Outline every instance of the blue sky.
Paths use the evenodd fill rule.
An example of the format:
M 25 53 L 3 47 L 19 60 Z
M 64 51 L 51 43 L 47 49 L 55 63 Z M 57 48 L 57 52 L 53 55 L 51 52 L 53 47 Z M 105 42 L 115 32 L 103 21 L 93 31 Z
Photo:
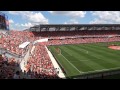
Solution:
M 44 24 L 94 24 L 92 23 L 99 24 L 111 24 L 109 23 L 116 24 L 116 23 L 119 24 L 120 22 L 120 11 L 3 11 L 8 17 L 10 25 L 9 24 L 10 28 L 10 29 L 19 30 L 23 30 L 35 25 Z

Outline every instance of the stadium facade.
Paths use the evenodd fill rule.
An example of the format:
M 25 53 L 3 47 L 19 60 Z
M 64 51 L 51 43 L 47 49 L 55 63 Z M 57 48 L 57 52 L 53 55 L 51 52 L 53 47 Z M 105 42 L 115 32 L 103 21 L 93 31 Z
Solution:
M 87 30 L 120 30 L 120 24 L 42 24 L 38 25 L 35 26 L 31 27 L 30 26 L 30 31 L 39 31 L 37 32 L 42 31 L 72 31 Z

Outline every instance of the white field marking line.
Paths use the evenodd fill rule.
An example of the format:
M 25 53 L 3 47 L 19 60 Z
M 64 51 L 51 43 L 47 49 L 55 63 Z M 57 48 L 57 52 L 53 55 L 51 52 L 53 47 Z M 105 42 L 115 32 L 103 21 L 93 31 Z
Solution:
M 88 54 L 88 51 L 84 49 L 81 49 L 80 47 L 79 51 L 87 52 Z
M 87 52 L 85 51 L 89 52 L 87 50 L 83 49 L 79 48 L 81 49 L 77 49 L 82 52 Z M 93 69 L 95 69 L 90 65 L 86 65 L 88 66 Z M 90 61 L 90 59 L 86 60 L 89 61 Z M 92 55 L 91 55 L 91 56 L 95 57 Z M 80 61 L 79 58 L 78 60 Z M 98 59 L 100 59 L 99 57 Z M 82 73 L 84 73 L 83 71 Z M 96 58 L 97 58 L 97 57 L 96 56 Z
M 89 52 L 85 49 L 79 50 L 82 48 L 78 49 L 79 51 L 84 52 L 82 51 L 86 51 Z M 101 58 L 99 58 L 94 55 L 89 54 L 92 55 L 90 56 L 96 57 L 96 58 L 101 60 Z M 87 66 L 93 68 L 91 69 L 95 69 L 90 65 L 87 65 Z M 88 59 L 88 61 L 91 61 L 91 59 Z M 78 60 L 80 61 L 79 58 Z M 91 52 L 91 51 L 90 50 L 90 52 Z M 83 71 L 83 73 L 84 73 L 84 72 Z
M 112 52 L 109 52 L 110 55 L 113 55 Z M 98 46 L 94 46 L 92 47 L 96 47 Z M 100 50 L 99 52 L 101 52 Z M 104 48 L 103 49 L 104 51 Z
M 99 58 L 94 55 L 92 55 L 90 54 L 92 56 L 96 58 L 101 60 L 101 58 Z M 85 49 L 80 50 L 81 48 L 78 50 L 83 52 L 83 51 L 86 51 L 89 52 Z M 93 70 L 94 68 L 91 65 L 86 65 L 92 68 Z M 88 59 L 88 61 L 91 61 L 91 59 Z M 90 72 L 95 72 L 95 70 Z M 87 72 L 83 72 L 83 73 L 87 73 Z M 78 59 L 79 61 L 81 61 Z M 91 51 L 90 51 L 91 52 Z M 89 71 L 88 71 L 89 72 Z
M 111 70 L 120 69 L 120 67 L 115 67 L 117 68 L 113 68 L 105 69 L 97 70 L 85 72 L 82 73 L 88 73 L 98 71 L 104 71 Z
M 90 61 L 88 60 L 78 60 L 81 61 Z
M 58 61 L 60 60 L 57 60 L 59 64 L 63 67 L 63 65 Z M 60 67 L 63 74 L 64 74 L 61 67 Z M 68 73 L 67 70 L 66 71 L 65 69 L 66 73 Z M 56 57 L 55 56 L 55 58 L 56 58 Z M 65 75 L 65 77 L 66 77 L 66 76 Z
M 85 61 L 90 61 L 88 60 L 80 60 L 78 61 L 72 61 L 70 62 L 74 62 Z
M 78 50 L 86 52 L 88 50 L 80 49 Z
M 92 56 L 98 59 L 103 60 L 103 59 L 99 58 L 102 56 L 97 55 L 100 57 L 98 57 L 92 54 L 89 54 Z M 84 52 L 82 51 L 86 51 L 89 52 L 85 49 L 79 50 L 82 48 L 78 49 L 79 51 Z M 90 68 L 95 69 L 90 65 L 87 66 L 92 67 Z M 85 73 L 89 73 L 90 71 L 86 72 L 82 72 Z M 91 59 L 88 59 L 88 61 L 91 61 Z M 92 71 L 90 72 L 96 72 L 94 71 L 96 70 Z M 78 60 L 80 61 L 79 58 Z M 103 71 L 102 69 L 101 71 Z M 91 52 L 91 51 L 90 50 L 90 52 Z M 108 68 L 108 70 L 109 70 L 109 69 Z
M 104 69 L 91 71 L 85 72 L 82 73 L 86 73 L 98 71 L 104 71 L 114 69 L 120 68 L 120 67 L 115 68 L 105 69 Z M 92 56 L 98 59 L 102 60 L 100 57 L 102 57 L 98 55 L 99 57 L 98 57 L 92 54 L 89 54 Z M 85 51 L 85 49 L 82 49 L 83 50 Z M 92 68 L 94 67 L 89 66 Z M 80 50 L 80 49 L 82 48 L 78 49 Z M 91 52 L 91 51 L 90 50 L 90 52 Z M 79 61 L 80 61 L 80 60 L 79 59 Z M 88 59 L 88 61 L 89 61 L 89 60 Z
M 98 59 L 102 60 L 100 57 L 102 56 L 98 57 L 92 54 L 89 55 L 92 56 Z M 83 49 L 82 50 L 86 51 L 88 50 Z M 79 51 L 81 51 L 80 49 L 82 48 L 80 48 Z M 91 50 L 90 52 L 92 52 Z M 98 56 L 99 56 L 99 55 L 98 54 Z
M 98 56 L 91 54 L 89 55 L 92 56 L 103 61 L 102 56 L 100 55 L 96 55 Z M 118 61 L 111 61 L 108 63 L 116 62 Z M 90 52 L 92 52 L 91 50 Z M 90 60 L 91 60 L 91 59 L 90 58 Z
M 89 60 L 85 59 L 87 60 L 78 60 L 81 61 L 87 61 L 94 60 L 98 60 L 96 59 L 87 59 Z
M 56 56 L 55 56 L 56 59 L 63 68 L 63 65 L 59 62 L 59 60 L 56 58 Z M 57 55 L 61 55 L 61 53 Z M 63 74 L 62 68 L 61 70 Z M 66 69 L 66 73 L 68 73 Z M 61 68 L 61 67 L 60 67 Z M 65 77 L 66 77 L 66 76 Z
M 72 66 L 78 71 L 80 72 L 78 73 L 82 73 L 84 72 L 80 71 L 70 62 L 68 60 L 65 56 L 61 54 Z

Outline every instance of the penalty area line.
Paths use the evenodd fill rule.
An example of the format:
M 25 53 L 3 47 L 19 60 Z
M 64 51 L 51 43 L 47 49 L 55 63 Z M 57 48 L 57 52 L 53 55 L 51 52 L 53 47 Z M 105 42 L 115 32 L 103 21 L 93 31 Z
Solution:
M 72 68 L 73 66 L 79 73 L 83 73 L 83 72 L 79 70 L 68 60 L 65 56 L 61 54 L 66 60 L 71 66 L 72 64 Z

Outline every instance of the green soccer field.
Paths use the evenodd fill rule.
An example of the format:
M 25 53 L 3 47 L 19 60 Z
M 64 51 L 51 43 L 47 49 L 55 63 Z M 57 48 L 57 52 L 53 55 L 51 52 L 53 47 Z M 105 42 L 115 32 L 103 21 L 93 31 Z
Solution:
M 66 72 L 66 77 L 76 76 L 82 74 L 98 72 L 108 71 L 109 70 L 120 69 L 120 51 L 118 50 L 113 50 L 108 48 L 107 45 L 110 44 L 115 44 L 120 45 L 120 42 L 112 42 L 110 43 L 101 43 L 87 44 L 71 45 L 52 46 L 47 47 L 49 48 L 49 49 L 52 53 L 61 66 L 65 68 L 64 69 Z M 56 48 L 59 48 L 61 50 L 61 54 L 57 53 Z

